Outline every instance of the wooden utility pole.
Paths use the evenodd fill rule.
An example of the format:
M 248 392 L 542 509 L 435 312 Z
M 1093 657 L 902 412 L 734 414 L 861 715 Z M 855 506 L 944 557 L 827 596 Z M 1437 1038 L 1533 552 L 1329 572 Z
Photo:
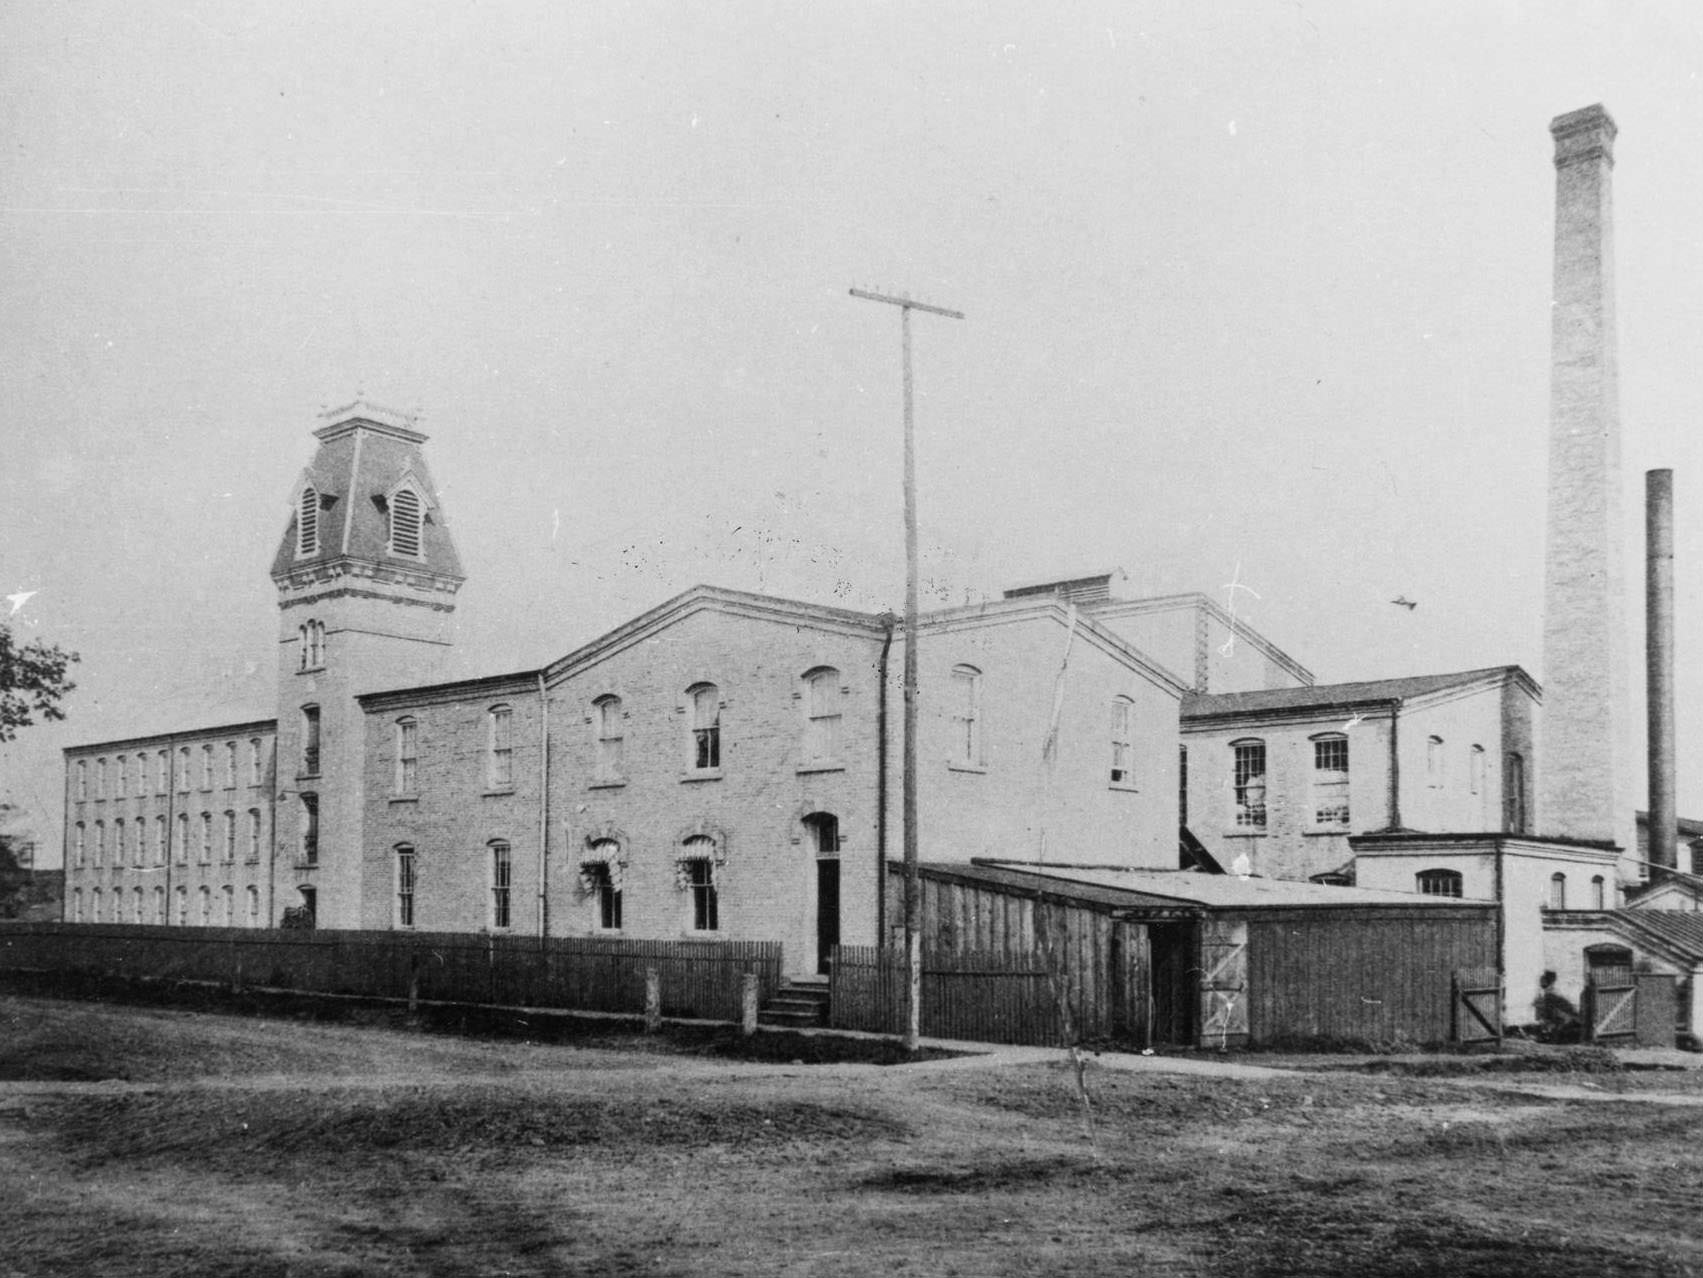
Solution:
M 902 807 L 907 973 L 907 1020 L 903 1046 L 914 1053 L 919 1047 L 921 988 L 920 888 L 918 872 L 916 761 L 918 662 L 918 543 L 916 505 L 913 387 L 910 329 L 911 311 L 916 310 L 955 319 L 964 319 L 963 313 L 918 302 L 907 297 L 888 295 L 852 288 L 852 297 L 899 306 L 901 313 L 903 387 L 904 513 L 907 563 L 903 684 L 903 758 Z

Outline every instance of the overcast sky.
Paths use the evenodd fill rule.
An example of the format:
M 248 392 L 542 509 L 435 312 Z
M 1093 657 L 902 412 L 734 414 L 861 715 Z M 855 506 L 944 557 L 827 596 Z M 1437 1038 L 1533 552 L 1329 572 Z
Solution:
M 268 568 L 320 408 L 367 396 L 424 415 L 429 457 L 470 579 L 459 597 L 462 675 L 540 663 L 698 581 L 877 608 L 901 604 L 898 315 L 846 295 L 850 285 L 903 289 L 969 317 L 915 321 L 924 570 L 932 597 L 957 603 L 1019 583 L 1122 566 L 1140 591 L 1239 591 L 1239 611 L 1327 682 L 1518 662 L 1539 676 L 1553 182 L 1549 118 L 1601 100 L 1621 125 L 1615 173 L 1631 647 L 1642 643 L 1641 475 L 1651 465 L 1677 469 L 1681 812 L 1703 817 L 1703 402 L 1703 34 L 1694 4 L 834 4 L 80 3 L 0 9 L 0 594 L 34 590 L 14 624 L 82 652 L 68 724 L 31 730 L 0 756 L 0 799 L 28 807 L 57 859 L 61 745 L 273 714 L 277 617 Z

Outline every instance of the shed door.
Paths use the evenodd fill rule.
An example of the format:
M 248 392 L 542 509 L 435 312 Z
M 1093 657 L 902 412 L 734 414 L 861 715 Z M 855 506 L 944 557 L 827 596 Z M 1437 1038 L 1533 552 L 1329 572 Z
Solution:
M 1201 1046 L 1221 1047 L 1244 1046 L 1249 1038 L 1248 995 L 1247 923 L 1210 917 L 1202 922 L 1200 931 L 1201 975 Z

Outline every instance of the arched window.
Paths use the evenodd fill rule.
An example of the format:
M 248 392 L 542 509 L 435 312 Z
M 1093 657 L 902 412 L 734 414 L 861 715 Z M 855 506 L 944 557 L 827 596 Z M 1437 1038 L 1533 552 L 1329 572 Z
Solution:
M 1551 875 L 1548 904 L 1548 908 L 1555 910 L 1565 910 L 1567 906 L 1567 896 L 1566 875 L 1560 871 Z
M 1114 786 L 1133 786 L 1133 756 L 1132 731 L 1133 701 L 1128 696 L 1117 696 L 1112 699 L 1110 706 L 1110 781 Z
M 318 865 L 319 839 L 319 813 L 318 796 L 314 793 L 304 793 L 299 796 L 300 808 L 300 860 L 304 866 Z
M 1600 874 L 1591 878 L 1591 908 L 1599 911 L 1606 908 L 1606 886 L 1604 877 Z
M 252 863 L 259 863 L 261 850 L 261 815 L 259 809 L 249 809 L 247 815 L 247 862 Z
M 227 809 L 223 815 L 223 862 L 227 864 L 234 863 L 236 851 L 236 834 L 237 826 L 235 812 Z
M 1316 826 L 1346 829 L 1350 826 L 1349 761 L 1349 740 L 1343 733 L 1319 734 L 1312 738 L 1313 754 L 1312 795 L 1313 822 Z
M 168 794 L 170 787 L 170 758 L 168 750 L 160 750 L 157 755 L 156 792 L 161 795 Z
M 263 767 L 262 742 L 259 738 L 251 738 L 249 742 L 249 786 L 261 786 L 264 780 Z
M 203 885 L 198 890 L 198 925 L 205 927 L 211 925 L 211 894 L 209 886 Z
M 87 759 L 78 760 L 76 770 L 76 798 L 80 801 L 85 801 L 88 796 L 88 772 Z
M 405 485 L 394 492 L 389 499 L 390 554 L 413 558 L 421 557 L 423 510 L 420 494 Z
M 415 924 L 415 904 L 416 882 L 415 848 L 408 844 L 400 844 L 394 848 L 395 876 L 395 925 L 399 928 L 412 928 Z
M 950 709 L 952 718 L 952 761 L 961 766 L 980 767 L 983 760 L 982 726 L 980 709 L 982 671 L 966 663 L 953 666 L 951 673 Z
M 505 790 L 513 787 L 513 769 L 512 708 L 504 705 L 490 707 L 488 714 L 488 787 L 494 790 Z
M 247 924 L 250 928 L 260 927 L 260 896 L 257 886 L 250 885 L 246 888 Z
M 1418 892 L 1430 896 L 1459 898 L 1463 896 L 1463 880 L 1460 872 L 1447 869 L 1428 869 L 1418 873 L 1416 877 Z
M 1445 766 L 1444 743 L 1441 737 L 1434 735 L 1428 737 L 1426 759 L 1428 787 L 1435 789 L 1443 787 L 1445 783 Z
M 97 759 L 95 773 L 96 781 L 95 796 L 97 800 L 106 798 L 107 760 L 103 757 Z
M 87 865 L 86 828 L 83 822 L 76 822 L 74 829 L 74 867 L 80 870 Z
M 202 812 L 200 819 L 198 862 L 202 865 L 210 865 L 212 858 L 212 813 Z
M 146 865 L 145 839 L 145 818 L 137 817 L 132 826 L 132 862 L 136 867 L 140 868 Z
M 211 743 L 204 743 L 201 748 L 202 773 L 201 790 L 210 792 L 214 787 L 214 751 Z
M 1473 744 L 1469 751 L 1469 787 L 1471 794 L 1480 795 L 1485 787 L 1485 751 L 1481 745 Z
M 124 798 L 127 793 L 127 775 L 128 759 L 126 755 L 121 754 L 116 756 L 115 763 L 115 797 Z
M 396 721 L 394 729 L 395 741 L 395 759 L 394 790 L 399 795 L 413 795 L 417 793 L 417 749 L 418 723 L 413 717 L 405 717 Z
M 167 923 L 167 901 L 165 888 L 161 886 L 156 886 L 153 891 L 153 923 L 163 926 Z
M 720 694 L 715 684 L 701 683 L 688 688 L 687 693 L 690 704 L 691 735 L 690 742 L 692 771 L 715 771 L 721 768 L 720 713 Z
M 90 891 L 90 921 L 97 924 L 101 922 L 102 902 L 102 890 L 98 886 Z
M 596 733 L 596 776 L 599 781 L 607 783 L 620 782 L 624 777 L 624 733 L 622 703 L 619 697 L 609 694 L 598 698 L 593 704 L 593 716 Z
M 684 840 L 679 867 L 681 885 L 690 895 L 692 929 L 698 931 L 714 931 L 719 929 L 719 898 L 716 874 L 719 849 L 714 839 L 706 836 L 695 836 Z
M 1506 830 L 1513 833 L 1527 833 L 1527 813 L 1524 760 L 1520 753 L 1508 753 L 1504 778 L 1504 814 Z
M 224 775 L 223 780 L 224 788 L 235 788 L 237 781 L 237 765 L 238 747 L 236 741 L 226 741 L 224 752 Z
M 176 924 L 181 927 L 189 925 L 189 909 L 187 888 L 183 885 L 176 888 Z
M 298 671 L 307 671 L 310 667 L 310 645 L 306 623 L 298 627 Z
M 1266 748 L 1264 741 L 1257 739 L 1246 739 L 1230 743 L 1233 753 L 1233 792 L 1235 824 L 1238 829 L 1264 829 L 1267 823 Z
M 102 868 L 105 862 L 106 846 L 106 829 L 103 821 L 96 821 L 94 828 L 94 840 L 93 867 L 97 869 Z
M 621 844 L 616 839 L 601 838 L 590 841 L 579 865 L 579 887 L 582 895 L 592 898 L 593 927 L 599 930 L 612 931 L 621 929 L 625 857 Z
M 840 758 L 842 713 L 841 706 L 841 678 L 839 670 L 829 667 L 819 667 L 804 674 L 805 731 L 803 757 L 807 766 L 823 766 L 836 764 Z
M 300 495 L 297 514 L 296 558 L 304 558 L 318 553 L 319 545 L 318 517 L 320 505 L 318 492 L 311 484 L 306 484 Z
M 132 889 L 132 921 L 137 924 L 143 924 L 145 920 L 144 912 L 145 894 L 143 887 L 138 885 Z
M 158 866 L 164 866 L 167 862 L 168 853 L 167 842 L 167 824 L 165 815 L 159 815 L 154 818 L 153 845 L 153 865 Z
M 119 818 L 114 821 L 113 832 L 112 865 L 116 868 L 121 867 L 125 864 L 126 842 L 126 824 L 124 818 Z
M 838 858 L 840 850 L 839 823 L 837 817 L 829 813 L 817 812 L 803 817 L 803 824 L 810 835 L 812 845 L 816 856 L 823 859 Z
M 189 843 L 190 839 L 189 834 L 188 817 L 187 813 L 178 813 L 177 818 L 176 843 L 176 863 L 180 865 L 187 865 Z
M 71 892 L 71 922 L 80 923 L 84 921 L 83 908 L 84 910 L 82 889 L 78 888 Z
M 300 773 L 304 776 L 319 776 L 321 763 L 321 712 L 317 705 L 302 706 L 300 713 L 301 747 Z
M 512 924 L 511 906 L 512 870 L 512 856 L 510 844 L 502 840 L 492 840 L 488 845 L 491 893 L 491 925 L 493 929 L 509 929 Z
M 234 926 L 234 885 L 227 884 L 222 886 L 221 892 L 220 915 L 220 926 L 227 927 Z
M 178 749 L 178 792 L 185 794 L 189 793 L 191 786 L 191 754 L 188 746 L 183 746 Z

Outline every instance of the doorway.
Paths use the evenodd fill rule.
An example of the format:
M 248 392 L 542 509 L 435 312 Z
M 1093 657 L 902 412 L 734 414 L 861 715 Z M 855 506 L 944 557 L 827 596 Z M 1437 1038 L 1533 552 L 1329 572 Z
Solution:
M 815 921 L 817 957 L 816 972 L 826 974 L 829 970 L 832 949 L 840 943 L 840 840 L 837 817 L 830 814 L 818 812 L 806 816 L 803 822 L 814 850 L 816 885 L 816 917 Z
M 1197 924 L 1187 921 L 1155 922 L 1149 925 L 1151 964 L 1151 1042 L 1163 1045 L 1194 1045 L 1197 1039 L 1199 990 L 1199 940 Z

